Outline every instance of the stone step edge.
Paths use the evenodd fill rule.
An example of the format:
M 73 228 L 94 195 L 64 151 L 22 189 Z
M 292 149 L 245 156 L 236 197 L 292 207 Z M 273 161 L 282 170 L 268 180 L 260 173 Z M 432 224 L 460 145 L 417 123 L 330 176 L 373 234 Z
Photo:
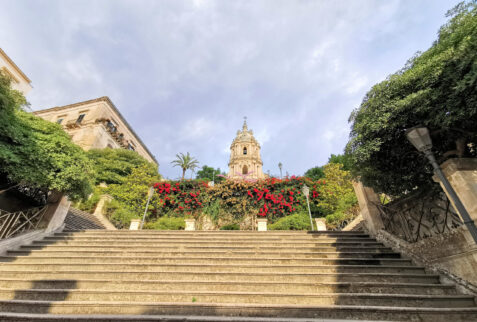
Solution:
M 256 272 L 252 273 L 246 272 L 214 272 L 192 271 L 170 271 L 166 272 L 162 271 L 150 271 L 146 272 L 138 270 L 136 271 L 83 271 L 85 270 L 77 271 L 40 271 L 34 270 L 30 271 L 6 270 L 1 270 L 1 273 L 22 274 L 50 274 L 54 275 L 58 273 L 83 274 L 89 274 L 94 275 L 98 273 L 122 274 L 139 274 L 146 273 L 151 274 L 158 273 L 177 274 L 181 275 L 185 274 L 202 275 L 242 275 L 247 276 L 251 275 L 264 276 L 269 276 L 271 273 L 266 273 Z M 334 273 L 273 273 L 274 276 L 324 276 L 322 275 L 331 276 L 357 276 L 362 277 L 366 276 L 373 277 L 377 276 L 382 277 L 382 276 L 391 277 L 418 277 L 439 278 L 439 274 L 421 274 L 399 273 L 353 273 L 338 272 Z M 150 281 L 148 280 L 138 280 L 141 281 Z
M 218 284 L 235 285 L 239 284 L 250 285 L 260 285 L 264 284 L 269 285 L 283 284 L 290 285 L 317 286 L 345 286 L 368 287 L 418 287 L 443 288 L 453 289 L 455 286 L 451 284 L 439 284 L 417 283 L 394 283 L 384 282 L 380 283 L 374 282 L 289 282 L 267 281 L 258 282 L 226 281 L 192 280 L 140 280 L 136 279 L 132 280 L 100 279 L 67 279 L 35 280 L 30 280 L 11 278 L 0 278 L 0 282 L 47 282 L 57 283 L 74 281 L 75 283 L 82 282 L 107 283 L 118 284 L 133 284 L 137 283 L 146 284 L 191 284 Z
M 14 313 L 0 312 L 0 317 L 1 321 L 86 321 L 129 321 L 156 321 L 179 322 L 310 322 L 310 318 L 294 318 L 252 317 L 228 316 L 210 316 L 188 315 L 115 315 L 97 314 L 85 315 L 73 314 L 69 315 L 59 314 L 42 314 L 20 313 Z M 337 319 L 320 319 L 319 322 L 337 322 Z M 356 320 L 339 320 L 343 322 L 348 321 L 352 322 Z
M 230 260 L 238 260 L 236 261 L 245 260 L 255 261 L 270 260 L 284 260 L 315 261 L 375 261 L 398 262 L 411 262 L 411 259 L 399 258 L 371 258 L 351 257 L 347 258 L 339 257 L 326 257 L 320 258 L 298 257 L 267 257 L 265 256 L 257 258 L 253 257 L 252 258 L 248 257 L 199 257 L 179 256 L 169 257 L 156 257 L 157 260 L 213 260 L 217 261 Z M 103 260 L 114 259 L 128 260 L 133 259 L 135 260 L 150 259 L 150 256 L 106 256 L 98 258 L 97 256 L 60 256 L 56 257 L 52 256 L 36 256 L 28 255 L 26 256 L 0 256 L 0 263 L 13 263 L 13 261 L 3 261 L 1 260 L 18 259 L 42 259 L 47 258 L 52 260 L 63 259 L 67 260 L 70 259 L 99 259 Z M 140 263 L 144 265 L 149 263 Z M 156 263 L 155 261 L 150 263 Z
M 368 255 L 389 254 L 401 254 L 393 251 L 371 252 L 363 252 L 352 251 L 330 252 L 282 252 L 278 251 L 274 252 L 262 251 L 256 251 L 252 250 L 248 251 L 183 251 L 185 250 L 168 251 L 162 250 L 164 251 L 134 251 L 134 253 L 149 254 L 160 254 L 165 253 L 186 254 L 188 253 L 197 254 L 257 254 L 255 255 L 264 254 L 290 254 L 301 255 L 338 254 L 364 254 Z M 35 250 L 37 249 L 29 250 L 23 250 L 13 250 L 7 251 L 7 254 L 18 253 L 29 255 L 32 254 L 36 254 L 65 252 L 69 252 L 64 250 Z M 87 250 L 78 250 L 74 251 L 71 251 L 72 254 L 79 253 L 108 253 L 106 254 L 114 253 L 118 254 L 132 252 L 132 251 L 116 251 L 97 250 L 93 251 Z
M 320 306 L 292 304 L 262 304 L 240 303 L 206 303 L 174 302 L 144 302 L 140 303 L 136 302 L 116 301 L 70 301 L 66 302 L 60 301 L 19 300 L 0 300 L 0 305 L 10 303 L 30 305 L 42 305 L 51 306 L 52 304 L 62 306 L 78 306 L 82 307 L 90 305 L 91 306 L 97 305 L 118 306 L 130 305 L 135 306 L 146 306 L 155 307 L 159 305 L 177 307 L 209 307 L 213 308 L 221 307 L 234 309 L 238 306 L 252 308 L 261 308 L 265 309 L 269 308 L 284 309 L 301 309 L 305 310 L 326 309 L 334 310 L 338 309 L 349 310 L 371 310 L 387 312 L 405 311 L 412 312 L 450 312 L 466 312 L 477 313 L 477 307 L 440 308 L 423 307 L 375 306 L 336 305 L 326 305 Z
M 77 230 L 65 229 L 58 234 L 65 234 L 69 233 L 78 234 L 121 234 L 162 234 L 166 235 L 171 234 L 195 234 L 199 235 L 208 234 L 213 234 L 238 235 L 242 234 L 261 235 L 325 235 L 329 234 L 344 235 L 364 235 L 369 236 L 366 233 L 354 231 L 345 231 L 331 230 L 321 231 L 299 230 L 269 230 L 265 231 L 249 230 L 230 230 L 226 231 L 222 230 L 196 230 L 192 231 L 182 230 L 161 230 L 147 229 L 139 230 L 119 229 L 115 230 L 105 229 L 97 230 L 99 229 L 91 229 Z
M 63 266 L 101 266 L 105 265 L 116 266 L 122 266 L 126 265 L 131 266 L 154 266 L 163 267 L 167 266 L 182 267 L 212 267 L 210 268 L 223 267 L 248 268 L 305 268 L 309 269 L 330 268 L 360 268 L 364 269 L 373 268 L 382 268 L 405 269 L 409 269 L 422 270 L 426 267 L 416 266 L 370 265 L 277 265 L 279 264 L 270 265 L 235 264 L 237 265 L 229 264 L 182 264 L 166 263 L 162 264 L 154 263 L 150 264 L 140 263 L 89 263 L 84 264 L 78 263 L 70 263 L 72 264 L 64 263 L 60 264 L 48 263 L 21 263 L 22 266 L 38 266 L 55 265 L 60 267 Z M 0 263 L 0 268 L 16 265 L 20 265 L 12 262 Z M 0 272 L 5 270 L 0 270 Z
M 166 290 L 162 291 L 152 290 L 131 290 L 127 291 L 123 290 L 108 290 L 86 289 L 26 289 L 16 290 L 0 288 L 0 292 L 45 293 L 59 293 L 64 294 L 73 293 L 112 294 L 140 294 L 163 295 L 201 296 L 205 296 L 209 295 L 214 296 L 226 295 L 235 296 L 257 296 L 280 297 L 304 297 L 308 298 L 319 297 L 336 297 L 341 298 L 345 297 L 356 298 L 373 298 L 378 299 L 382 298 L 411 299 L 426 299 L 431 300 L 435 299 L 444 300 L 462 300 L 475 299 L 475 296 L 462 294 L 448 295 L 406 294 L 378 293 L 294 293 L 272 292 L 248 292 L 226 291 L 186 291 Z M 109 301 L 101 301 L 107 303 Z

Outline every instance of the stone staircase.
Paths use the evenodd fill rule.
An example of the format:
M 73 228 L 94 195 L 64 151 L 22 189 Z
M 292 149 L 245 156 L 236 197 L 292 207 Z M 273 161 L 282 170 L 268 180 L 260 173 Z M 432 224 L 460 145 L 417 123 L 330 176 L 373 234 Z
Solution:
M 70 230 L 82 230 L 103 229 L 107 229 L 95 215 L 72 207 L 70 207 L 67 214 L 64 222 L 65 224 L 65 229 Z
M 441 284 L 437 275 L 427 274 L 425 270 L 364 234 L 357 232 L 295 232 L 207 231 L 124 231 L 93 230 L 80 232 L 66 231 L 9 252 L 0 259 L 0 321 L 265 321 L 309 321 L 313 319 L 337 319 L 411 321 L 477 321 L 477 308 L 473 296 L 459 294 L 454 286 Z

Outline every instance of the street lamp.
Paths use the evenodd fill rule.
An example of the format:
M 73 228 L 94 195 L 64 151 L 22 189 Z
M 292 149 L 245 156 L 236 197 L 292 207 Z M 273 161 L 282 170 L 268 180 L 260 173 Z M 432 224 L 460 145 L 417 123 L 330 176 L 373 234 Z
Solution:
M 425 155 L 433 167 L 435 173 L 444 186 L 450 198 L 457 209 L 475 242 L 477 243 L 477 228 L 466 209 L 459 198 L 442 171 L 436 160 L 433 152 L 432 151 L 432 142 L 429 131 L 426 127 L 418 126 L 406 130 L 406 138 L 412 143 L 417 150 Z
M 313 226 L 311 212 L 309 202 L 309 189 L 307 185 L 305 183 L 302 188 L 302 191 L 306 198 L 307 202 L 308 209 L 310 221 L 311 227 L 311 231 L 313 231 Z
M 154 192 L 154 188 L 152 187 L 150 187 L 148 191 L 148 197 L 145 209 L 141 223 L 140 228 L 140 230 L 142 230 L 145 220 L 145 218 L 148 208 L 150 201 L 151 198 Z

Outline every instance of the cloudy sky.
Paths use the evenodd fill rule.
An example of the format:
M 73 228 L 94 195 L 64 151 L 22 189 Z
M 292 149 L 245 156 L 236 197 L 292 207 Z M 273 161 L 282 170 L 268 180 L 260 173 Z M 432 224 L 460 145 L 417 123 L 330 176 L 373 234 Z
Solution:
M 140 1 L 0 0 L 0 46 L 32 80 L 34 88 L 27 97 L 35 110 L 68 104 L 108 95 L 160 162 L 160 173 L 169 178 L 178 178 L 180 170 L 169 165 L 178 152 L 189 152 L 203 164 L 228 170 L 229 147 L 245 116 L 261 145 L 264 170 L 278 175 L 278 163 L 283 162 L 284 171 L 299 175 L 311 167 L 325 164 L 330 154 L 342 153 L 349 134 L 348 117 L 371 86 L 402 67 L 415 52 L 426 50 L 436 38 L 439 27 L 446 21 L 445 12 L 460 1 L 440 0 L 336 0 L 332 1 L 292 0 L 250 0 Z

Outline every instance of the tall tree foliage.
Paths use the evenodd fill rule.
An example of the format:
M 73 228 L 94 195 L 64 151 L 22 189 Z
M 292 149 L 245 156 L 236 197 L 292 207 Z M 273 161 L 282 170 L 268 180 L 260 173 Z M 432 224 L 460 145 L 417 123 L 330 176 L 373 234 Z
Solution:
M 209 181 L 221 182 L 226 179 L 222 176 L 226 174 L 221 172 L 220 168 L 215 169 L 206 165 L 203 165 L 201 169 L 197 173 L 196 179 L 205 179 Z M 223 175 L 219 177 L 218 175 Z
M 432 170 L 425 160 L 405 138 L 405 129 L 418 125 L 424 125 L 430 129 L 433 140 L 435 153 L 440 161 L 452 156 L 465 156 L 476 157 L 477 127 L 477 5 L 473 2 L 460 4 L 448 13 L 450 20 L 440 29 L 437 41 L 425 52 L 410 59 L 403 69 L 391 75 L 384 81 L 375 85 L 366 95 L 360 107 L 351 114 L 350 119 L 352 125 L 351 138 L 347 146 L 347 153 L 352 155 L 353 171 L 367 185 L 387 194 L 396 196 L 405 194 L 417 188 L 429 188 L 433 186 L 432 178 Z
M 96 173 L 96 184 L 103 182 L 107 184 L 119 184 L 123 183 L 128 175 L 130 175 L 133 169 L 144 166 L 148 174 L 152 176 L 158 174 L 158 169 L 156 165 L 148 161 L 138 154 L 137 152 L 123 149 L 111 149 L 108 148 L 104 149 L 94 149 L 87 152 L 88 158 L 93 162 L 94 170 Z
M 44 120 L 22 110 L 21 105 L 27 102 L 20 92 L 10 89 L 10 80 L 0 73 L 0 177 L 14 183 L 21 183 L 47 190 L 53 190 L 66 193 L 70 198 L 75 199 L 87 196 L 91 190 L 91 183 L 94 176 L 91 165 L 84 152 L 81 148 L 71 142 L 70 138 L 59 125 Z
M 316 166 L 307 170 L 304 175 L 306 177 L 316 181 L 324 177 L 325 175 L 323 169 L 323 167 Z

